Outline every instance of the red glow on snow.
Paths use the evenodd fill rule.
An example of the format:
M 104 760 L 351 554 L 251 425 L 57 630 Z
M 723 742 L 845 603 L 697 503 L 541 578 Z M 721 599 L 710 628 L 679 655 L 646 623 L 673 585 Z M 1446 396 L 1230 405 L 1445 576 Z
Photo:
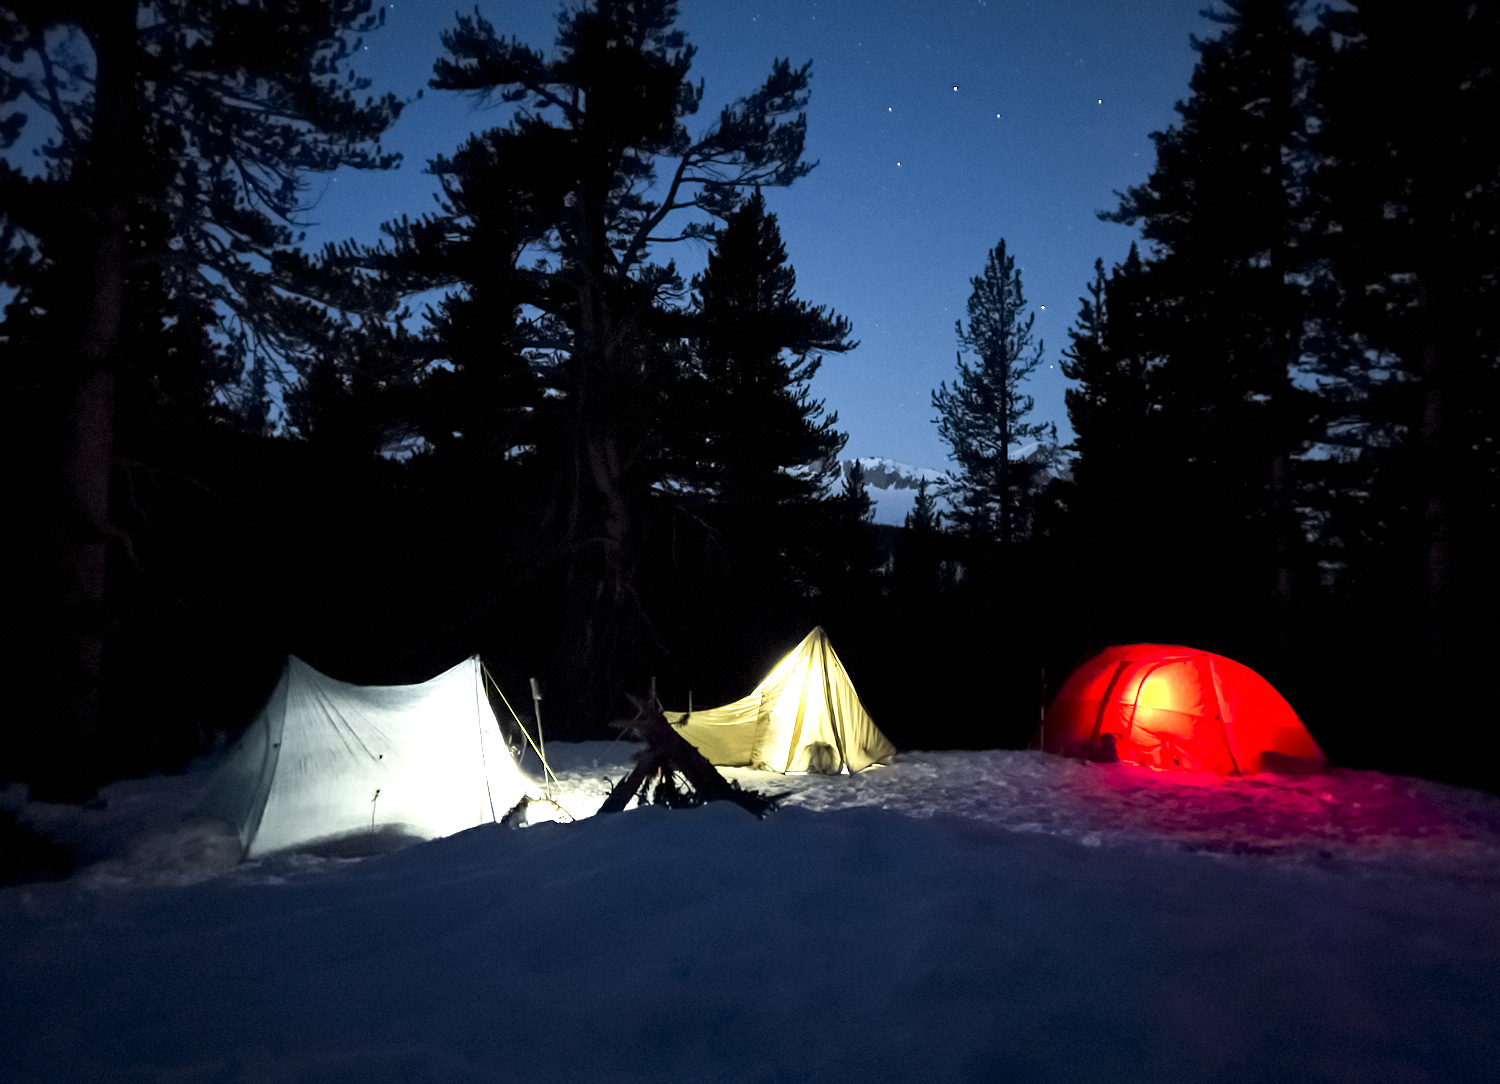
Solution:
M 1372 772 L 1329 771 L 1323 753 L 1287 701 L 1260 674 L 1226 657 L 1179 646 L 1139 644 L 1111 647 L 1078 668 L 1060 690 L 1047 713 L 1042 734 L 1043 749 L 1091 761 L 1068 775 L 1062 793 L 1104 828 L 1169 838 L 1191 848 L 1276 853 L 1318 844 L 1347 857 L 1414 845 L 1430 855 L 1473 845 L 1470 827 L 1400 778 Z
M 1323 848 L 1326 857 L 1375 858 L 1388 853 L 1419 853 L 1429 857 L 1455 855 L 1478 846 L 1475 827 L 1467 823 L 1460 810 L 1434 801 L 1434 785 L 1376 772 L 1339 769 L 1316 775 L 1285 776 L 1267 772 L 1251 777 L 1226 777 L 1207 770 L 1165 769 L 1123 763 L 1078 765 L 1057 780 L 1059 796 L 1089 828 L 1118 836 L 1166 841 L 1190 850 L 1229 853 L 1280 854 L 1305 857 Z

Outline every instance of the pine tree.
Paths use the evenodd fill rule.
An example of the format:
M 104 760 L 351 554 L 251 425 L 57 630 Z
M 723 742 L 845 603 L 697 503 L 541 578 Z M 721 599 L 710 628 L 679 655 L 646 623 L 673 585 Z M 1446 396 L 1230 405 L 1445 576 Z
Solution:
M 1034 315 L 1027 314 L 1021 278 L 1003 239 L 988 255 L 984 274 L 971 280 L 973 291 L 968 302 L 968 327 L 961 320 L 955 325 L 960 344 L 977 355 L 976 365 L 965 364 L 960 351 L 957 378 L 951 390 L 945 381 L 931 396 L 940 433 L 957 465 L 946 486 L 958 525 L 971 535 L 995 537 L 1003 544 L 1027 533 L 1032 502 L 1043 471 L 1055 453 L 1055 425 L 1026 420 L 1034 408 L 1034 398 L 1020 389 L 1041 362 L 1043 343 L 1033 341 Z M 1037 453 L 1023 462 L 1013 459 L 1012 450 L 1029 440 L 1039 443 Z
M 867 525 L 873 523 L 874 505 L 866 487 L 866 474 L 858 460 L 852 460 L 848 465 L 838 497 L 842 518 L 850 525 Z
M 1096 262 L 1094 280 L 1088 284 L 1074 328 L 1069 330 L 1070 347 L 1063 351 L 1061 368 L 1066 376 L 1079 384 L 1065 392 L 1065 403 L 1076 438 L 1070 448 L 1077 454 L 1073 471 L 1081 490 L 1105 495 L 1118 490 L 1121 480 L 1138 474 L 1150 459 L 1148 432 L 1152 420 L 1151 375 L 1153 360 L 1143 303 L 1149 290 L 1137 248 L 1133 243 L 1124 263 L 1115 267 L 1106 279 L 1102 260 Z
M 1493 615 L 1500 599 L 1494 554 L 1500 543 L 1500 441 L 1496 437 L 1496 405 L 1500 398 L 1500 147 L 1492 134 L 1500 93 L 1494 58 L 1500 51 L 1500 13 L 1494 5 L 1446 1 L 1416 6 L 1383 0 L 1360 0 L 1319 12 L 1314 93 L 1318 125 L 1314 143 L 1321 166 L 1311 185 L 1317 373 L 1328 412 L 1321 440 L 1336 452 L 1319 466 L 1328 497 L 1319 524 L 1323 560 L 1334 603 L 1331 640 L 1343 647 L 1351 673 L 1347 687 L 1378 689 L 1356 713 L 1394 742 L 1409 732 L 1414 719 L 1470 729 L 1459 739 L 1464 763 L 1440 762 L 1437 748 L 1410 749 L 1407 756 L 1434 758 L 1418 770 L 1493 786 L 1499 749 L 1481 695 L 1466 675 L 1483 668 L 1496 649 Z M 1388 659 L 1398 656 L 1426 663 L 1407 683 L 1389 680 Z
M 766 643 L 782 641 L 808 622 L 809 599 L 818 593 L 827 549 L 835 546 L 841 507 L 828 491 L 845 437 L 807 388 L 824 355 L 852 350 L 848 322 L 796 298 L 796 280 L 775 221 L 758 191 L 719 228 L 704 271 L 693 280 L 693 307 L 686 315 L 688 364 L 680 386 L 671 397 L 663 490 L 673 528 L 670 568 L 656 568 L 658 624 L 674 631 L 669 654 L 685 676 L 723 673 L 725 658 L 759 660 Z M 741 618 L 727 625 L 718 616 L 736 612 Z M 741 681 L 758 681 L 756 673 L 744 672 Z
M 1078 383 L 1065 392 L 1066 408 L 1074 432 L 1072 482 L 1067 488 L 1068 518 L 1082 551 L 1082 575 L 1089 582 L 1084 596 L 1091 624 L 1104 615 L 1141 615 L 1152 593 L 1145 588 L 1155 575 L 1157 540 L 1136 527 L 1147 492 L 1156 492 L 1160 464 L 1166 457 L 1160 423 L 1153 408 L 1155 359 L 1148 310 L 1150 289 L 1137 248 L 1133 243 L 1126 259 L 1106 277 L 1102 260 L 1096 261 L 1094 279 L 1087 286 L 1061 365 L 1064 375 Z M 1143 626 L 1112 627 L 1096 631 L 1110 641 L 1150 634 Z
M 125 307 L 141 297 L 131 280 L 147 262 L 162 269 L 176 312 L 210 316 L 219 325 L 218 350 L 242 380 L 240 387 L 219 383 L 215 392 L 231 397 L 278 358 L 297 353 L 298 329 L 322 317 L 288 294 L 276 252 L 292 240 L 287 221 L 299 206 L 302 174 L 344 165 L 378 168 L 395 164 L 375 143 L 400 108 L 393 98 L 355 102 L 365 83 L 338 78 L 354 45 L 344 33 L 375 27 L 368 0 L 265 2 L 155 0 L 145 3 L 15 3 L 0 11 L 6 79 L 0 85 L 0 136 L 8 147 L 21 134 L 28 110 L 45 108 L 58 135 L 43 147 L 45 173 L 32 179 L 7 164 L 0 171 L 6 280 L 21 288 L 20 305 L 43 274 L 72 284 L 57 316 L 59 361 L 45 378 L 53 393 L 55 543 L 52 612 L 60 627 L 49 653 L 56 668 L 48 682 L 57 699 L 46 707 L 55 740 L 36 779 L 69 794 L 90 789 L 78 748 L 89 749 L 98 725 L 99 682 L 109 620 L 105 597 L 108 551 L 124 543 L 109 514 L 123 327 L 142 318 Z M 165 239 L 154 252 L 139 251 L 142 235 Z
M 936 498 L 930 491 L 928 479 L 922 477 L 918 482 L 912 511 L 907 514 L 904 520 L 904 528 L 920 533 L 935 533 L 941 529 L 942 513 L 936 509 Z
M 1439 673 L 1453 667 L 1474 629 L 1487 626 L 1496 595 L 1492 554 L 1500 532 L 1500 442 L 1495 439 L 1495 404 L 1500 398 L 1500 258 L 1500 152 L 1491 131 L 1500 89 L 1493 61 L 1500 44 L 1500 17 L 1493 5 L 1447 2 L 1414 7 L 1385 0 L 1363 0 L 1320 13 L 1317 148 L 1325 163 L 1312 185 L 1318 233 L 1315 255 L 1322 259 L 1325 330 L 1318 375 L 1337 401 L 1329 442 L 1343 445 L 1351 468 L 1341 480 L 1346 491 L 1360 496 L 1331 527 L 1358 577 L 1364 562 L 1399 578 L 1376 591 L 1404 593 L 1395 583 L 1414 583 L 1422 600 L 1425 647 Z
M 1271 621 L 1277 637 L 1287 635 L 1294 573 L 1302 564 L 1295 457 L 1309 441 L 1314 406 L 1291 380 L 1300 356 L 1305 304 L 1294 275 L 1301 267 L 1301 203 L 1309 164 L 1301 103 L 1306 87 L 1305 38 L 1297 23 L 1301 0 L 1226 0 L 1225 11 L 1206 13 L 1226 29 L 1217 38 L 1193 41 L 1200 55 L 1179 126 L 1154 134 L 1158 159 L 1147 183 L 1128 190 L 1109 220 L 1137 224 L 1154 249 L 1146 265 L 1153 355 L 1161 360 L 1151 382 L 1151 408 L 1162 436 L 1153 486 L 1186 530 L 1173 538 L 1183 561 L 1199 564 L 1195 577 L 1218 585 L 1220 609 Z M 1273 613 L 1257 600 L 1276 599 Z
M 694 442 L 682 452 L 696 484 L 712 504 L 753 516 L 772 514 L 778 508 L 813 505 L 827 495 L 827 472 L 847 440 L 836 428 L 837 414 L 825 414 L 822 402 L 812 398 L 808 387 L 825 354 L 853 350 L 848 321 L 795 298 L 795 272 L 789 264 L 774 214 L 768 214 L 759 191 L 730 217 L 719 233 L 704 272 L 693 280 L 695 299 L 693 349 L 696 394 L 689 395 L 693 415 L 684 422 Z
M 509 125 L 477 135 L 455 157 L 434 162 L 449 202 L 443 214 L 397 231 L 394 256 L 466 282 L 493 273 L 501 299 L 492 319 L 506 358 L 524 357 L 543 384 L 543 408 L 535 421 L 538 453 L 554 503 L 544 557 L 564 566 L 565 627 L 555 669 L 563 675 L 555 719 L 581 733 L 606 721 L 654 639 L 638 593 L 637 577 L 669 458 L 668 416 L 682 371 L 681 281 L 673 266 L 652 262 L 653 247 L 673 240 L 712 238 L 713 228 L 700 217 L 671 229 L 667 219 L 696 211 L 723 219 L 735 210 L 747 187 L 791 183 L 812 168 L 801 160 L 809 70 L 778 61 L 763 87 L 729 107 L 695 137 L 685 124 L 700 106 L 702 88 L 687 81 L 694 50 L 674 25 L 677 5 L 669 0 L 597 0 L 562 15 L 555 58 L 503 38 L 480 16 L 462 16 L 443 39 L 447 54 L 435 64 L 434 88 L 466 92 L 516 106 Z M 455 322 L 442 332 L 449 347 L 456 332 L 475 342 L 490 319 L 476 312 L 468 328 Z

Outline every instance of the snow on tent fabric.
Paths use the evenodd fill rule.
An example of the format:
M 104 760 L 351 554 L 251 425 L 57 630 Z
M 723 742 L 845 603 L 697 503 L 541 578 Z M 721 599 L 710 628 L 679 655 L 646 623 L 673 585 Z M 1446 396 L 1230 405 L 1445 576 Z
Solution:
M 713 765 L 747 767 L 780 772 L 808 771 L 817 742 L 833 748 L 837 769 L 858 772 L 893 755 L 896 750 L 866 713 L 847 673 L 820 626 L 816 628 L 763 679 L 748 696 L 724 706 L 690 713 L 666 712 L 666 716 Z
M 1111 744 L 1120 760 L 1163 769 L 1206 770 L 1222 775 L 1246 775 L 1264 771 L 1318 771 L 1327 765 L 1322 752 L 1288 702 L 1257 672 L 1226 657 L 1185 647 L 1151 644 L 1112 646 L 1078 668 L 1063 685 L 1045 717 L 1041 745 L 1048 752 L 1099 757 Z
M 292 848 L 359 845 L 443 836 L 504 817 L 526 792 L 526 782 L 505 744 L 483 688 L 479 658 L 473 657 L 424 683 L 395 686 L 359 686 L 331 679 L 296 657 L 289 657 L 275 690 L 217 773 L 198 814 L 227 821 L 237 832 L 245 859 Z

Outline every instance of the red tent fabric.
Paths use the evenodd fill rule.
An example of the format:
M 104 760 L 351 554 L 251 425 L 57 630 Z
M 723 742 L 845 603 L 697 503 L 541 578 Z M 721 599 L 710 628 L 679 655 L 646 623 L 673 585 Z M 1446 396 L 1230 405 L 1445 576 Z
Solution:
M 1045 751 L 1110 760 L 1110 746 L 1121 761 L 1164 769 L 1203 769 L 1223 775 L 1245 775 L 1264 771 L 1322 770 L 1327 760 L 1291 706 L 1265 679 L 1249 668 L 1226 657 L 1182 646 L 1138 644 L 1110 647 L 1078 668 L 1063 686 L 1046 714 L 1041 737 Z

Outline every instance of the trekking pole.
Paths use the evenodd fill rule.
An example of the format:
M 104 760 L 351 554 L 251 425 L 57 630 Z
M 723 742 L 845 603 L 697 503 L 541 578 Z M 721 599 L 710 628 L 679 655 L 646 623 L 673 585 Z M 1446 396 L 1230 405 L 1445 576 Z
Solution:
M 529 680 L 534 703 L 534 714 L 536 723 L 538 752 L 543 761 L 546 765 L 545 750 L 545 743 L 543 738 L 540 714 L 540 704 L 542 697 L 537 679 L 533 676 Z

